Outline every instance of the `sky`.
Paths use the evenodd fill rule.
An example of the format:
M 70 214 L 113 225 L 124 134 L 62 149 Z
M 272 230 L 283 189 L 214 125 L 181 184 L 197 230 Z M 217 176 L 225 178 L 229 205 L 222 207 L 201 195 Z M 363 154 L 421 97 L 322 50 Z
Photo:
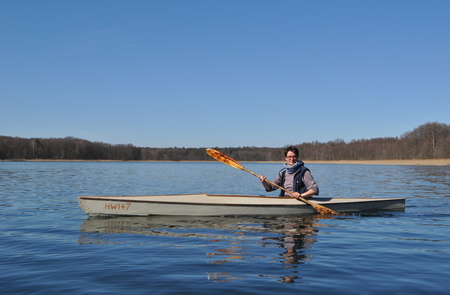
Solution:
M 57 138 L 71 136 L 92 141 L 116 144 L 131 144 L 141 147 L 279 147 L 307 142 L 329 142 L 337 139 L 346 141 L 384 137 L 397 137 L 428 122 L 450 123 L 450 0 L 388 0 L 358 1 L 312 0 L 280 1 L 254 0 L 156 1 L 78 0 L 54 1 L 0 0 L 0 135 L 29 138 Z

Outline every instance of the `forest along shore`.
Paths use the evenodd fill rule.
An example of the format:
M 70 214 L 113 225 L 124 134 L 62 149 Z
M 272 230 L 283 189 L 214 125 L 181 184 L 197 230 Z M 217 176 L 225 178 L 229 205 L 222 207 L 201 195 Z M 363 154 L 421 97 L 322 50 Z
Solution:
M 450 159 L 450 125 L 436 122 L 424 124 L 409 132 L 404 133 L 400 138 L 394 137 L 354 140 L 347 142 L 341 139 L 322 143 L 315 141 L 310 143 L 305 142 L 295 145 L 300 150 L 300 158 L 307 162 L 311 160 L 330 163 L 377 164 L 400 165 L 447 165 L 448 161 L 443 164 L 433 160 L 429 162 L 415 161 L 398 161 L 394 159 Z M 0 160 L 23 160 L 43 159 L 76 160 L 151 161 L 210 161 L 211 157 L 205 152 L 206 147 L 200 148 L 187 148 L 183 147 L 161 148 L 137 147 L 130 144 L 111 144 L 100 142 L 94 142 L 73 137 L 59 138 L 20 138 L 0 135 Z M 237 161 L 251 161 L 258 162 L 279 161 L 284 158 L 284 147 L 226 147 L 222 148 L 211 146 Z M 385 159 L 388 161 L 378 163 L 378 159 Z M 358 159 L 366 159 L 371 162 L 362 162 Z
M 304 160 L 305 164 L 330 164 L 373 165 L 395 165 L 402 166 L 400 165 L 409 166 L 450 166 L 450 159 L 408 159 L 404 160 L 349 160 L 327 161 L 316 161 Z M 33 160 L 25 159 L 21 159 L 19 160 L 0 160 L 0 162 L 213 162 L 211 161 L 165 161 L 143 160 L 133 161 L 111 160 L 67 160 L 37 159 Z M 282 161 L 239 161 L 245 163 L 285 163 Z

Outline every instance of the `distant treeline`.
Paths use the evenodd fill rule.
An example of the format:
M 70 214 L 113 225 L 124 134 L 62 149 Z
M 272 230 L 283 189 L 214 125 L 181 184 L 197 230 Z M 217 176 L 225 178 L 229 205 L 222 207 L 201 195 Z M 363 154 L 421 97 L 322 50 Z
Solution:
M 204 148 L 160 148 L 136 147 L 131 144 L 120 144 L 114 145 L 101 142 L 93 142 L 72 137 L 60 138 L 24 138 L 0 136 L 0 160 L 105 160 L 138 161 L 152 160 L 159 161 L 215 161 L 207 155 Z M 450 125 L 434 122 L 424 124 L 411 131 L 405 133 L 399 137 L 394 137 L 353 140 L 348 143 L 340 139 L 324 143 L 316 142 L 297 144 L 302 160 L 316 160 L 320 161 L 341 160 L 380 160 L 403 159 L 439 159 L 450 158 Z M 277 148 L 255 147 L 211 147 L 219 150 L 233 158 L 239 161 L 283 161 L 283 147 Z

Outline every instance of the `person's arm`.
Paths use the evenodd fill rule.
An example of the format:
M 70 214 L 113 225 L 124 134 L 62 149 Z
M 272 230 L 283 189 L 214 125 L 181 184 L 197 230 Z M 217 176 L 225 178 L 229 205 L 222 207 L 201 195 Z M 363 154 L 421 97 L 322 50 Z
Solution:
M 319 189 L 317 184 L 311 174 L 310 171 L 306 171 L 303 176 L 302 180 L 305 185 L 307 189 L 307 191 L 301 194 L 297 193 L 294 193 L 296 194 L 292 196 L 296 198 L 300 196 L 303 198 L 309 198 L 313 196 L 314 195 L 318 195 L 319 193 Z
M 262 184 L 267 192 L 273 191 L 277 189 L 277 187 L 270 184 L 265 181 L 266 177 L 262 175 L 260 175 L 259 178 L 262 183 Z M 277 176 L 277 177 L 273 182 L 277 184 L 280 182 L 279 176 Z
M 315 190 L 311 189 L 301 194 L 297 192 L 294 192 L 292 195 L 292 197 L 296 198 L 301 197 L 306 199 L 307 198 L 311 198 L 312 196 L 317 194 L 317 192 Z

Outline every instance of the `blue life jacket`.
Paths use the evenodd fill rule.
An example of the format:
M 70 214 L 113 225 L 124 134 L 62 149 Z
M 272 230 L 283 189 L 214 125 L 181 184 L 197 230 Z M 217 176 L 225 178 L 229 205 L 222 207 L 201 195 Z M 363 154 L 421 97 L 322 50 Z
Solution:
M 302 179 L 305 172 L 310 170 L 303 165 L 302 165 L 300 169 L 296 172 L 295 171 L 294 180 L 294 184 L 293 190 L 294 192 L 298 192 L 301 194 L 307 191 L 305 184 L 304 184 Z M 284 186 L 286 170 L 284 167 L 279 173 L 281 177 L 281 186 L 285 187 Z M 280 192 L 279 196 L 283 196 L 285 195 L 285 191 L 284 190 L 280 190 Z

